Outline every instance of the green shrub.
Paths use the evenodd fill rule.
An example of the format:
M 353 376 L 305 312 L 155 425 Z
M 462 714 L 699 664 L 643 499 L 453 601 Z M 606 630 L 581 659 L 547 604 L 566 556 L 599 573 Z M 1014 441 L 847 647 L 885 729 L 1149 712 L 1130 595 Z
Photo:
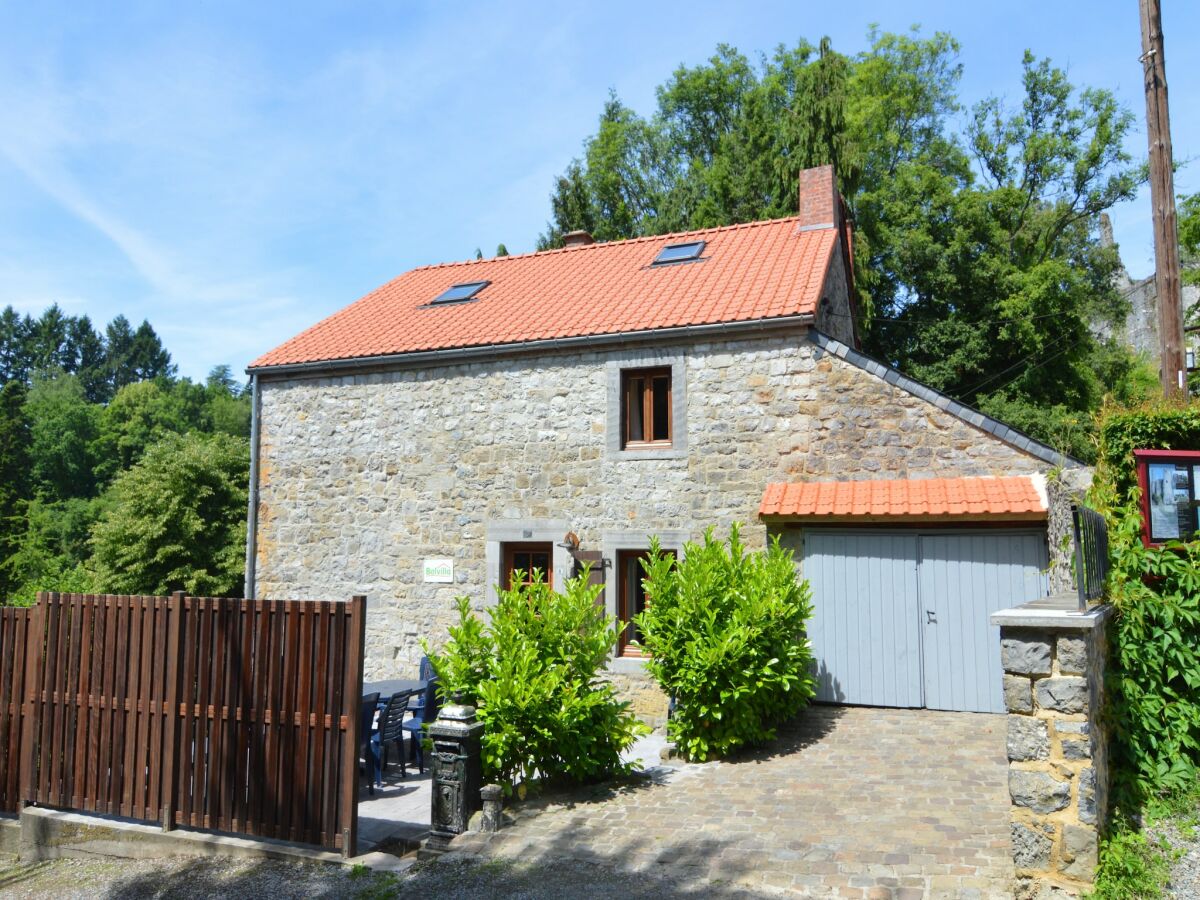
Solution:
M 1109 525 L 1111 573 L 1107 592 L 1116 612 L 1110 631 L 1109 700 L 1107 711 L 1114 739 L 1113 766 L 1116 804 L 1136 811 L 1148 797 L 1187 789 L 1194 782 L 1200 755 L 1200 543 L 1173 542 L 1149 549 L 1142 544 L 1140 495 L 1133 455 L 1135 449 L 1200 449 L 1200 404 L 1160 400 L 1135 409 L 1105 409 L 1100 418 L 1098 465 L 1090 496 L 1092 505 L 1104 512 Z
M 727 545 L 714 539 L 711 527 L 700 545 L 688 544 L 682 561 L 661 552 L 656 540 L 644 565 L 649 603 L 638 619 L 644 647 L 651 655 L 646 668 L 677 703 L 668 730 L 687 758 L 698 760 L 724 756 L 743 746 L 759 744 L 774 738 L 776 725 L 796 714 L 814 696 L 811 649 L 804 630 L 812 611 L 809 587 L 797 579 L 791 553 L 780 548 L 777 538 L 765 552 L 745 553 L 735 522 Z
M 578 781 L 590 780 L 626 770 L 620 756 L 646 729 L 630 711 L 628 703 L 617 700 L 613 686 L 600 678 L 617 638 L 617 624 L 595 603 L 600 587 L 589 587 L 586 574 L 569 581 L 563 594 L 556 593 L 538 577 L 532 584 L 498 591 L 499 603 L 489 611 L 490 623 L 485 625 L 470 609 L 468 598 L 459 598 L 459 624 L 449 630 L 451 639 L 441 653 L 428 652 L 447 697 L 459 692 L 478 707 L 479 720 L 484 723 L 483 758 L 485 777 L 501 784 L 509 794 L 517 783 L 527 783 L 537 775 L 547 778 L 564 777 Z
M 1170 865 L 1169 851 L 1161 840 L 1152 840 L 1130 823 L 1123 820 L 1115 823 L 1101 843 L 1098 867 L 1096 871 L 1093 890 L 1088 896 L 1094 900 L 1149 900 L 1160 896 L 1168 880 Z

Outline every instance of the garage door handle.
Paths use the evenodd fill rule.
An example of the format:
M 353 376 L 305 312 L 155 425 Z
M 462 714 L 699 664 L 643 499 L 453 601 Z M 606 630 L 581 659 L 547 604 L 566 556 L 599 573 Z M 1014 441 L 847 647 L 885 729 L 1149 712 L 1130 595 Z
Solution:
M 935 611 L 929 610 L 926 611 L 927 619 L 927 624 L 935 624 L 937 623 Z

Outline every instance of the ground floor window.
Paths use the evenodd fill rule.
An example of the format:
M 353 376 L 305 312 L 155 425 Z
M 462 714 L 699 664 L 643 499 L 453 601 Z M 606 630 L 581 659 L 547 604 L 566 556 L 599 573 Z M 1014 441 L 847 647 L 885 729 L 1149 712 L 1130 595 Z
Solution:
M 619 636 L 618 655 L 635 657 L 644 655 L 641 643 L 641 635 L 633 618 L 645 610 L 647 602 L 647 594 L 643 583 L 644 573 L 642 562 L 650 554 L 645 550 L 622 550 L 617 553 L 618 601 L 618 618 L 621 624 L 621 630 Z M 667 555 L 675 556 L 674 551 L 666 550 Z
M 553 547 L 551 542 L 538 542 L 534 543 L 504 543 L 501 576 L 501 588 L 510 589 L 514 583 L 514 573 L 520 572 L 521 584 L 532 583 L 535 570 L 541 574 L 541 579 L 544 583 L 553 585 Z

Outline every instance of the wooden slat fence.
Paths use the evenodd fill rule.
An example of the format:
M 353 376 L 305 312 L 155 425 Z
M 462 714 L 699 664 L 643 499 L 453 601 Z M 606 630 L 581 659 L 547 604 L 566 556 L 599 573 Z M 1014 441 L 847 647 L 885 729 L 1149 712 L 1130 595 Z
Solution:
M 27 645 L 27 633 L 32 614 L 30 609 L 2 607 L 0 611 L 0 813 L 15 813 L 19 808 L 21 799 L 20 764 L 23 741 L 23 707 L 26 664 L 24 649 Z
M 361 695 L 365 597 L 348 602 L 274 601 L 190 597 L 104 596 L 50 593 L 31 610 L 4 610 L 0 641 L 12 640 L 12 670 L 6 681 L 6 662 L 0 666 L 0 696 L 24 697 L 21 710 L 9 702 L 0 723 L 0 810 L 15 808 L 5 787 L 13 782 L 11 722 L 23 726 L 18 801 L 129 818 L 315 844 L 351 855 L 356 852 L 358 781 L 357 712 Z

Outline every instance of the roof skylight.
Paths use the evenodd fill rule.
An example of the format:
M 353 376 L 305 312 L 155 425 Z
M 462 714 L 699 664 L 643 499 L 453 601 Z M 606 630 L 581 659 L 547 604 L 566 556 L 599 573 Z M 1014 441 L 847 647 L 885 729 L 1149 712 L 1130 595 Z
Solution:
M 663 248 L 655 259 L 653 264 L 658 265 L 662 264 L 682 262 L 695 260 L 699 258 L 706 245 L 705 241 L 690 242 L 668 245 Z
M 431 302 L 436 304 L 460 302 L 474 298 L 482 289 L 489 285 L 491 281 L 479 281 L 457 284 L 453 285 Z

